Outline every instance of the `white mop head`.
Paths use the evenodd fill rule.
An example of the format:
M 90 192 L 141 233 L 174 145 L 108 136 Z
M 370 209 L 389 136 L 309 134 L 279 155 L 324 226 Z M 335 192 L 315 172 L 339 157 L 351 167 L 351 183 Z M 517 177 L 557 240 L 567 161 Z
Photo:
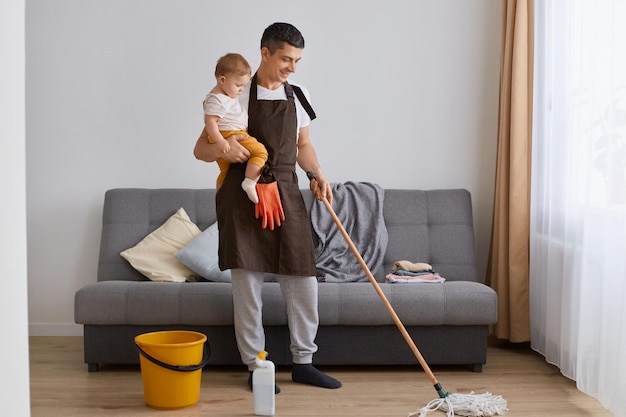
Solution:
M 488 392 L 483 394 L 475 394 L 471 392 L 468 394 L 453 393 L 444 398 L 438 398 L 431 401 L 423 408 L 413 413 L 409 413 L 407 417 L 417 416 L 424 417 L 431 411 L 441 410 L 446 412 L 448 417 L 454 417 L 455 415 L 466 416 L 484 416 L 489 417 L 497 415 L 503 415 L 507 410 L 507 401 L 498 395 L 494 395 Z

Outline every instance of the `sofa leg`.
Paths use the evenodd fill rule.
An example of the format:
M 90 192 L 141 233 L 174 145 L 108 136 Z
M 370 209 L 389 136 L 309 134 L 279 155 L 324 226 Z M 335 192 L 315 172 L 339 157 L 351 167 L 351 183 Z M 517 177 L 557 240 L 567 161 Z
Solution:
M 476 372 L 478 373 L 482 372 L 482 364 L 478 363 L 476 364 L 472 364 L 471 367 L 472 372 Z
M 88 372 L 98 372 L 99 370 L 99 364 L 97 363 L 88 363 Z

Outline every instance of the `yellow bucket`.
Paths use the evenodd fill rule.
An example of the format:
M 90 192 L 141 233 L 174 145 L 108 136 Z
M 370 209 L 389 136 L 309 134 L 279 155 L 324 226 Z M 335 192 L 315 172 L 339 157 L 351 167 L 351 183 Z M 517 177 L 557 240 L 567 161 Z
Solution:
M 135 341 L 139 354 L 142 379 L 146 404 L 152 407 L 162 409 L 172 409 L 181 408 L 193 405 L 199 401 L 202 370 L 209 360 L 209 353 L 206 335 L 197 332 L 176 330 L 174 331 L 162 331 L 142 334 L 135 337 Z

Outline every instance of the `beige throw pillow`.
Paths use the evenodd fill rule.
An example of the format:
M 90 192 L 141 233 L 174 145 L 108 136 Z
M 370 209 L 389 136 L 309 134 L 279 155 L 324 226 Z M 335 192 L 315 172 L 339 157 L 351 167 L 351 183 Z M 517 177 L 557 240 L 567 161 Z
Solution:
M 175 282 L 196 281 L 199 276 L 175 258 L 174 254 L 180 250 L 202 232 L 190 219 L 184 209 L 181 208 L 157 229 L 148 235 L 135 246 L 120 253 L 134 268 L 153 281 L 171 281 Z

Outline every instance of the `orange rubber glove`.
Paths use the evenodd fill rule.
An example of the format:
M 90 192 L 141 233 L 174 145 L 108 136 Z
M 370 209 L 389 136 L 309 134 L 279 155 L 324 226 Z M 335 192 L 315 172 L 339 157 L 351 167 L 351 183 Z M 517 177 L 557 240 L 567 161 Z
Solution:
M 257 183 L 256 189 L 259 201 L 255 206 L 255 218 L 263 217 L 262 222 L 262 228 L 265 229 L 269 226 L 270 230 L 274 230 L 275 225 L 280 227 L 281 221 L 285 221 L 285 217 L 276 181 L 273 182 L 266 184 Z

